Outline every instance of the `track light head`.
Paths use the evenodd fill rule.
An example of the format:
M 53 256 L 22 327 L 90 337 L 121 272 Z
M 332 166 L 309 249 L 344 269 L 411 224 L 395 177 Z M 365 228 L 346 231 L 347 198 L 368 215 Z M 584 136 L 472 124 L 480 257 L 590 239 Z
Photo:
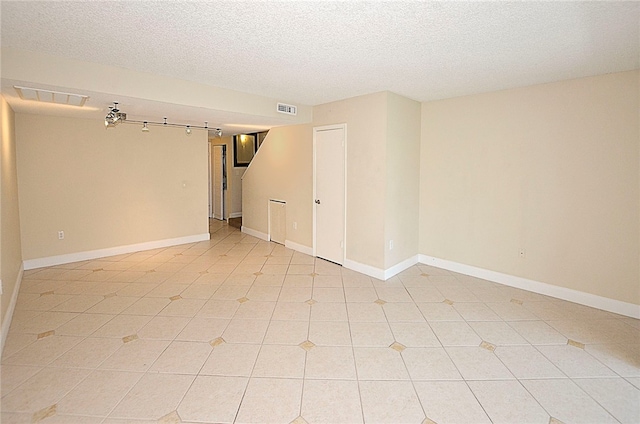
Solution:
M 109 107 L 109 111 L 105 117 L 104 125 L 105 123 L 105 128 L 109 128 L 114 127 L 121 122 L 126 121 L 126 114 L 119 111 L 117 102 L 114 102 L 114 105 Z

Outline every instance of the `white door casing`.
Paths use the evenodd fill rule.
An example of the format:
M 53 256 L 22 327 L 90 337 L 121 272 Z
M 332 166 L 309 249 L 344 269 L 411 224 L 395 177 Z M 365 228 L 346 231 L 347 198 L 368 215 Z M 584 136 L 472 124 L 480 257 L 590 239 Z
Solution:
M 212 201 L 212 214 L 215 219 L 224 220 L 224 162 L 223 158 L 224 154 L 224 146 L 220 145 L 212 145 L 213 152 L 212 179 L 212 191 L 211 195 Z
M 346 158 L 346 125 L 342 124 L 314 128 L 314 243 L 313 248 L 315 256 L 343 265 L 345 257 L 345 248 L 346 174 L 345 170 Z
M 209 157 L 208 164 L 208 217 L 213 219 L 213 188 L 212 165 L 212 146 L 210 141 L 208 144 L 208 159 Z

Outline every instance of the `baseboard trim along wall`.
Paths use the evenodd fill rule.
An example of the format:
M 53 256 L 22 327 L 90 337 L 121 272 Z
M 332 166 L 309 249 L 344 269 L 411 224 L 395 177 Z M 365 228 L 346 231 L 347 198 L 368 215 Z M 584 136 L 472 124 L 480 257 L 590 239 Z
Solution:
M 380 280 L 385 281 L 414 265 L 418 263 L 418 255 L 415 255 L 387 269 L 382 269 L 361 263 L 348 259 L 346 259 L 343 265 L 344 267 Z
M 344 261 L 343 266 L 349 269 L 383 281 L 387 280 L 414 265 L 420 263 L 510 286 L 596 308 L 626 316 L 640 319 L 640 305 L 633 304 L 575 290 L 498 272 L 420 254 L 411 257 L 385 270 L 348 259 Z M 299 252 L 313 256 L 312 248 L 289 241 L 285 241 L 285 246 Z M 264 240 L 268 240 L 268 235 L 264 233 L 242 226 L 242 232 Z
M 289 240 L 285 240 L 285 247 L 308 255 L 313 256 L 313 250 L 312 248 Z M 266 241 L 270 241 L 268 234 L 255 230 L 245 226 L 242 226 L 241 231 L 246 234 L 260 239 Z
M 312 247 L 305 246 L 288 240 L 285 240 L 285 247 L 286 247 L 304 254 L 306 254 L 310 256 L 313 256 L 313 251 Z
M 242 212 L 233 212 L 229 214 L 229 218 L 238 218 L 242 217 Z
M 4 313 L 2 321 L 2 325 L 0 337 L 0 356 L 2 355 L 6 340 L 9 330 L 16 305 L 21 284 L 23 277 L 24 270 L 24 266 L 22 264 L 19 270 L 13 292 L 7 309 Z
M 27 260 L 24 261 L 24 269 L 27 270 L 49 266 L 53 266 L 87 260 L 95 259 L 153 249 L 198 242 L 205 241 L 210 239 L 210 233 L 201 234 L 176 238 L 160 240 L 135 244 L 75 253 L 61 255 Z
M 419 255 L 415 255 L 389 268 L 384 271 L 384 281 L 396 275 L 405 270 L 418 263 L 419 259 Z
M 385 270 L 375 267 L 357 262 L 349 259 L 345 259 L 343 266 L 349 269 L 369 276 L 375 278 L 379 280 L 385 280 Z
M 511 275 L 454 262 L 425 255 L 419 255 L 419 262 L 428 265 L 467 275 L 548 296 L 611 312 L 630 317 L 640 319 L 640 305 L 633 304 L 567 288 Z
M 249 228 L 245 226 L 242 226 L 240 231 L 246 234 L 260 239 L 265 241 L 269 241 L 269 239 L 268 234 Z

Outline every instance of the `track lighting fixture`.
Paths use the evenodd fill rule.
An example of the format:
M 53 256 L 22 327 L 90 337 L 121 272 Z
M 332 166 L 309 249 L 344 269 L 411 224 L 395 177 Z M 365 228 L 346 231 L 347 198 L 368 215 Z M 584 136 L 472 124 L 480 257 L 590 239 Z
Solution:
M 179 127 L 185 127 L 185 135 L 191 135 L 194 128 L 199 129 L 204 129 L 209 130 L 208 123 L 206 120 L 203 126 L 198 126 L 174 123 L 169 123 L 166 117 L 164 117 L 162 122 L 128 120 L 126 118 L 126 113 L 121 112 L 118 108 L 118 103 L 115 101 L 113 106 L 109 106 L 109 111 L 105 117 L 105 128 L 111 128 L 121 123 L 134 124 L 142 124 L 141 132 L 149 132 L 150 130 L 149 126 L 153 125 Z M 215 133 L 217 137 L 222 137 L 222 130 L 219 128 L 215 128 Z
M 110 106 L 108 114 L 106 115 L 104 123 L 106 128 L 114 127 L 121 122 L 126 121 L 126 114 L 119 111 L 117 102 L 114 102 L 114 106 Z

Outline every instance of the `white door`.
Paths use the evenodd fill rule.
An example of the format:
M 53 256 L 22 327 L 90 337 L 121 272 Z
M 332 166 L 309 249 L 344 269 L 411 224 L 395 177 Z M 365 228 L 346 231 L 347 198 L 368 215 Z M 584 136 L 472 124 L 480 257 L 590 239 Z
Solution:
M 340 264 L 344 262 L 345 213 L 345 125 L 314 128 L 314 252 L 315 256 Z
M 224 218 L 224 192 L 225 188 L 224 173 L 224 150 L 225 146 L 221 145 L 212 145 L 213 152 L 212 159 L 212 191 L 211 195 L 212 199 L 212 206 L 213 218 L 223 220 Z

